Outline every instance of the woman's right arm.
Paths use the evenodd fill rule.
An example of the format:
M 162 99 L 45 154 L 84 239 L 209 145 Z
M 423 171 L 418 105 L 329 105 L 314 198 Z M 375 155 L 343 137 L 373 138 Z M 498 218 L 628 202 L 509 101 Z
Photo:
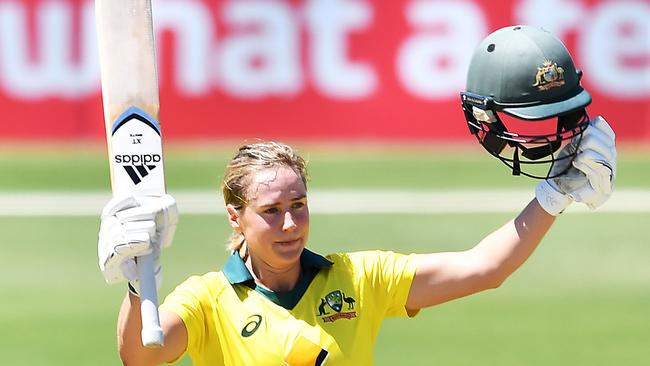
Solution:
M 171 245 L 178 217 L 176 203 L 172 196 L 167 195 L 160 197 L 115 197 L 106 204 L 102 212 L 98 244 L 99 267 L 107 283 L 112 284 L 128 280 L 137 282 L 137 267 L 135 257 L 158 252 L 154 257 L 154 265 L 156 276 L 156 283 L 160 282 L 159 274 L 161 271 L 159 257 L 162 249 Z M 141 324 L 140 301 L 138 296 L 128 292 L 122 304 L 118 319 L 118 345 L 121 359 L 125 365 L 156 365 L 177 359 L 187 347 L 187 329 L 179 316 L 170 312 L 160 312 L 159 317 L 164 336 L 164 346 L 157 348 L 143 347 L 141 339 Z
M 136 365 L 141 366 L 158 365 L 176 360 L 186 350 L 188 338 L 187 330 L 183 321 L 177 314 L 166 311 L 160 311 L 160 321 L 164 336 L 164 346 L 156 348 L 150 348 L 143 346 L 141 339 L 141 331 L 140 298 L 130 292 L 127 292 L 119 313 L 117 329 L 118 335 L 118 346 L 120 356 L 124 365 Z

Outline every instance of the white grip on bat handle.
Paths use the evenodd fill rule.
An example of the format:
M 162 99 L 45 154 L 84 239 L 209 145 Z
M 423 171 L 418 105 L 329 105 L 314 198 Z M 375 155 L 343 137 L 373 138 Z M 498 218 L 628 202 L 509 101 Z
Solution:
M 163 345 L 163 332 L 160 323 L 158 309 L 158 299 L 153 264 L 153 254 L 148 255 L 137 258 L 140 289 L 141 314 L 142 326 L 141 337 L 143 345 L 147 347 L 159 347 Z

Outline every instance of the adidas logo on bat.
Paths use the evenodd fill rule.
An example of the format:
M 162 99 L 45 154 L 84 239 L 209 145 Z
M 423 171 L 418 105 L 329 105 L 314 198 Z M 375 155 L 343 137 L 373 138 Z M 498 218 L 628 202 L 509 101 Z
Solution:
M 151 163 L 155 163 L 159 162 L 163 159 L 160 154 L 149 154 L 135 155 L 137 154 L 129 155 L 125 154 L 123 155 L 116 155 L 115 158 L 116 163 L 134 163 L 132 164 L 140 163 L 144 164 Z
M 123 167 L 135 185 L 140 183 L 149 173 L 151 171 L 157 166 L 155 165 L 124 165 Z
M 137 155 L 115 155 L 115 162 L 121 164 L 135 185 L 140 183 L 151 171 L 157 167 L 157 165 L 151 163 L 159 163 L 162 159 L 161 155 L 157 154 L 147 154 Z

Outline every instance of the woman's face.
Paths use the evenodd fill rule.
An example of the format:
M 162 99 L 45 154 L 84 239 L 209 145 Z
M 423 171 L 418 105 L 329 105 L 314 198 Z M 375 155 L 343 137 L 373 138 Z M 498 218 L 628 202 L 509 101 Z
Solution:
M 249 187 L 247 205 L 236 211 L 232 205 L 227 206 L 231 224 L 235 229 L 242 232 L 246 240 L 251 258 L 255 261 L 261 261 L 274 268 L 280 268 L 294 264 L 298 261 L 307 242 L 309 229 L 309 212 L 307 203 L 306 188 L 299 174 L 290 168 L 282 166 L 265 169 L 257 172 L 253 178 Z

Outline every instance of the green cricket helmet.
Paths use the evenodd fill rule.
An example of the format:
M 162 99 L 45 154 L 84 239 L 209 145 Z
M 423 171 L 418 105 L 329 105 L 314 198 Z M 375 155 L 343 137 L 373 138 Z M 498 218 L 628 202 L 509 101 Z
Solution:
M 472 56 L 467 77 L 466 91 L 461 93 L 462 106 L 470 131 L 487 151 L 510 167 L 514 175 L 522 174 L 533 178 L 546 179 L 561 175 L 569 166 L 576 153 L 557 156 L 563 142 L 574 141 L 579 144 L 583 131 L 587 128 L 589 121 L 585 108 L 591 101 L 591 96 L 580 84 L 582 73 L 576 69 L 568 50 L 559 39 L 547 31 L 530 26 L 518 25 L 502 28 L 488 35 L 479 45 Z M 552 169 L 561 159 L 563 169 Z

